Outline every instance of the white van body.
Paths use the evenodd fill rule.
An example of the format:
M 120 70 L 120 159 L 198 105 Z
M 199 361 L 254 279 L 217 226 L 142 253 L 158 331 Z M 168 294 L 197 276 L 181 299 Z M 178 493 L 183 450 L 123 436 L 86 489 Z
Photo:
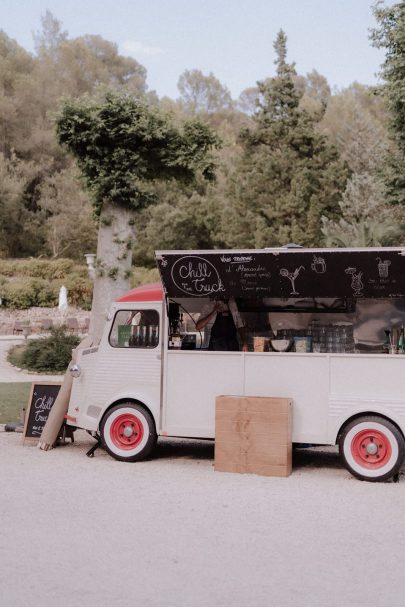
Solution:
M 340 443 L 341 453 L 349 470 L 359 478 L 369 480 L 384 480 L 397 473 L 403 459 L 405 426 L 405 392 L 403 383 L 405 356 L 362 352 L 345 353 L 317 352 L 219 352 L 202 349 L 170 349 L 170 343 L 167 295 L 159 283 L 134 289 L 112 305 L 100 344 L 80 351 L 77 362 L 80 375 L 74 379 L 66 423 L 101 435 L 104 445 L 111 454 L 119 459 L 137 460 L 144 456 L 144 451 L 133 451 L 131 445 L 137 446 L 128 424 L 132 415 L 130 404 L 144 415 L 138 426 L 145 446 L 148 430 L 141 425 L 145 417 L 152 420 L 154 436 L 215 438 L 215 398 L 219 395 L 273 396 L 291 398 L 293 403 L 293 443 L 336 445 L 344 434 L 350 438 Z M 133 314 L 155 312 L 159 324 L 158 337 L 152 347 L 118 347 L 110 341 L 117 313 Z M 111 424 L 116 424 L 114 441 L 106 444 L 106 419 L 111 411 L 116 411 Z M 115 448 L 123 434 L 128 434 L 128 448 Z

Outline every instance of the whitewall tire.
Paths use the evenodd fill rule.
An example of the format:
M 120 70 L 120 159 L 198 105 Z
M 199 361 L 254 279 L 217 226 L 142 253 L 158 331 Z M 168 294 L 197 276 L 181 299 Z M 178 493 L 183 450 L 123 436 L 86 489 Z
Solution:
M 394 424 L 377 416 L 356 418 L 344 428 L 339 441 L 339 452 L 345 466 L 354 476 L 362 480 L 373 481 L 384 481 L 397 474 L 403 462 L 405 449 L 404 437 Z
M 118 460 L 125 461 L 138 461 L 147 457 L 155 445 L 157 438 L 154 421 L 149 412 L 143 407 L 135 403 L 122 403 L 115 406 L 108 410 L 103 419 L 100 426 L 100 433 L 103 444 L 108 453 Z

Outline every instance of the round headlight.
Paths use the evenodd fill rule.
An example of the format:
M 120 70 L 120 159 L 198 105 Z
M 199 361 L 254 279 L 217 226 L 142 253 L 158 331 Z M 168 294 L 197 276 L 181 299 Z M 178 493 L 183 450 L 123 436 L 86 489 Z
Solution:
M 80 366 L 76 364 L 72 364 L 69 368 L 69 371 L 72 376 L 72 377 L 77 378 L 81 375 L 81 370 Z

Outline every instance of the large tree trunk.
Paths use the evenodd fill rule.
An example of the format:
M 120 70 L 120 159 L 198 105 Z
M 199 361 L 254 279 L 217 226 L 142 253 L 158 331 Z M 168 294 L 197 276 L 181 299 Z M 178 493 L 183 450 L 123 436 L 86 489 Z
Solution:
M 121 207 L 105 204 L 101 213 L 99 225 L 95 275 L 92 306 L 89 333 L 93 338 L 94 343 L 98 343 L 101 337 L 109 308 L 112 302 L 130 288 L 130 277 L 132 261 L 132 244 L 134 236 L 133 212 Z

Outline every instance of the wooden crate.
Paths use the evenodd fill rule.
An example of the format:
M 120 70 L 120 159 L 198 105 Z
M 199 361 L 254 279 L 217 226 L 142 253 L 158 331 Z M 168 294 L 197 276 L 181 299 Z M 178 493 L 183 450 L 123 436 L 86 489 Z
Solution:
M 269 476 L 287 476 L 291 474 L 292 468 L 292 408 L 291 399 L 270 397 L 232 396 L 217 396 L 216 401 L 215 438 L 215 454 L 214 467 L 216 471 L 222 471 L 244 473 L 251 473 Z

